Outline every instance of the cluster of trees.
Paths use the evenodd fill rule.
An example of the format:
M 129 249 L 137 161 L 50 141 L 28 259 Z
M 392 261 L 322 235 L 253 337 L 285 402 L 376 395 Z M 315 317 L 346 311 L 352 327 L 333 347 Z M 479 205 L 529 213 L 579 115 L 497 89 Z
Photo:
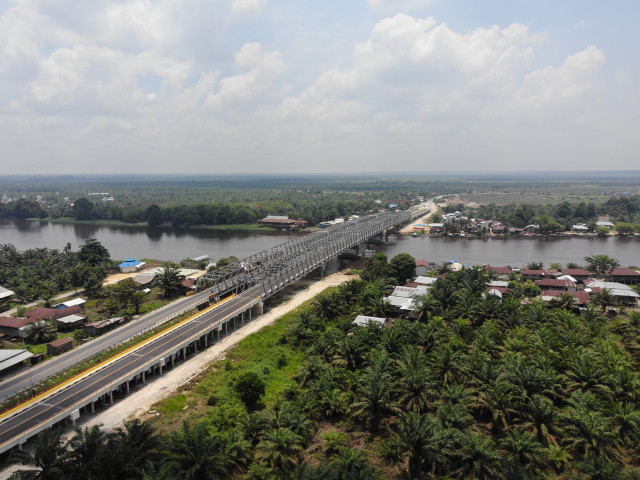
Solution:
M 82 458 L 83 472 L 94 472 L 91 478 L 140 478 L 353 479 L 404 478 L 543 479 L 547 478 L 634 479 L 640 476 L 634 462 L 640 443 L 640 364 L 640 314 L 636 313 L 610 322 L 593 307 L 579 316 L 563 300 L 548 308 L 534 298 L 522 303 L 521 297 L 537 295 L 525 286 L 504 301 L 486 293 L 487 273 L 479 267 L 445 274 L 419 302 L 412 318 L 394 320 L 386 328 L 372 323 L 364 328 L 352 325 L 355 314 L 389 316 L 391 306 L 382 300 L 405 261 L 377 257 L 369 261 L 362 280 L 354 279 L 317 297 L 310 308 L 303 309 L 278 344 L 304 359 L 290 388 L 266 407 L 262 403 L 265 385 L 260 374 L 253 372 L 238 373 L 234 388 L 243 410 L 222 410 L 215 395 L 208 398 L 209 413 L 167 435 L 158 436 L 147 430 L 133 446 L 135 458 L 111 444 L 127 437 L 131 426 L 112 435 L 87 429 L 68 444 L 55 443 L 57 454 L 28 456 L 23 461 L 38 464 L 44 471 L 77 473 L 77 459 L 91 437 L 91 454 Z M 352 439 L 368 437 L 366 451 Z M 126 473 L 113 474 L 113 468 L 129 468 Z M 37 445 L 46 444 L 44 434 Z M 113 463 L 116 454 L 124 456 Z
M 493 219 L 501 221 L 513 227 L 522 228 L 530 224 L 538 224 L 550 233 L 571 229 L 574 224 L 586 224 L 592 231 L 596 231 L 596 223 L 598 216 L 610 216 L 612 222 L 616 223 L 616 231 L 619 223 L 623 233 L 630 233 L 638 230 L 640 219 L 640 197 L 615 197 L 602 204 L 584 203 L 572 204 L 566 201 L 553 205 L 512 204 L 500 206 L 492 203 L 478 207 L 473 214 L 480 218 Z M 455 208 L 447 205 L 447 209 Z
M 13 218 L 17 219 L 36 218 L 44 218 L 47 216 L 47 212 L 43 210 L 41 206 L 37 201 L 24 198 L 21 198 L 16 201 L 6 204 L 0 202 L 0 218 Z
M 18 251 L 13 244 L 0 244 L 0 284 L 14 291 L 18 300 L 24 303 L 39 298 L 44 299 L 48 307 L 51 299 L 59 292 L 73 288 L 77 289 L 83 288 L 92 296 L 101 289 L 103 279 L 112 266 L 108 250 L 95 239 L 87 239 L 77 252 L 73 252 L 69 243 L 62 250 L 43 248 L 29 249 L 22 252 Z

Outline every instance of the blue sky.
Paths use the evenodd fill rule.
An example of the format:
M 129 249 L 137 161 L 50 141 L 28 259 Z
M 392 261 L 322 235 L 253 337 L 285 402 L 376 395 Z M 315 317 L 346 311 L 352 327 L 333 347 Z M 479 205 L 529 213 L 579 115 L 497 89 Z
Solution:
M 78 2 L 70 0 L 0 0 L 0 161 L 5 173 L 180 173 L 311 172 L 568 170 L 637 169 L 640 115 L 640 35 L 637 30 L 639 1 L 602 1 L 354 0 L 312 2 L 296 0 L 147 0 Z

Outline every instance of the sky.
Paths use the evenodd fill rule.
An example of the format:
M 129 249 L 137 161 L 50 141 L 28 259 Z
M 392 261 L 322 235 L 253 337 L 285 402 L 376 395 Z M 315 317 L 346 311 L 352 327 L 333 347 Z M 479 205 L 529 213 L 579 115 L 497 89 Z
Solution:
M 195 174 L 240 173 L 325 173 L 458 171 L 609 170 L 639 170 L 640 133 L 640 3 L 636 0 L 312 0 L 84 0 L 0 0 L 0 170 L 2 174 L 172 173 Z

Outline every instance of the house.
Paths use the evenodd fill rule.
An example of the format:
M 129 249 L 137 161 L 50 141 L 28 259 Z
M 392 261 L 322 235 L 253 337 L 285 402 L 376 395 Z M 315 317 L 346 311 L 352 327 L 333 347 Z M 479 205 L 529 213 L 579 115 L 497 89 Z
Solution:
M 584 224 L 576 224 L 572 226 L 572 231 L 580 233 L 586 233 L 589 231 L 588 227 Z
M 133 281 L 137 283 L 141 287 L 147 287 L 151 285 L 156 277 L 157 274 L 154 272 L 142 272 L 144 273 L 139 273 L 133 277 Z
M 553 274 L 547 270 L 538 270 L 524 269 L 520 271 L 523 280 L 541 280 L 545 278 L 554 278 Z
M 47 353 L 50 355 L 58 355 L 67 351 L 73 348 L 73 339 L 70 337 L 64 337 L 51 342 L 47 343 Z
M 55 308 L 39 307 L 28 311 L 24 314 L 28 319 L 39 320 L 49 320 L 47 319 L 57 320 L 63 317 L 74 314 L 80 314 L 84 311 L 81 305 L 75 305 L 70 307 L 59 309 Z
M 0 349 L 0 373 L 4 373 L 8 370 L 19 366 L 23 364 L 24 360 L 31 358 L 34 355 L 26 349 Z
M 120 273 L 131 273 L 135 272 L 140 271 L 145 264 L 145 262 L 139 261 L 133 258 L 127 258 L 125 261 L 118 265 Z
M 438 279 L 437 277 L 436 277 L 419 276 L 415 278 L 414 283 L 417 285 L 427 286 L 429 287 L 435 283 Z
M 425 276 L 427 273 L 429 265 L 430 265 L 428 261 L 424 260 L 416 260 L 416 264 L 415 275 L 418 276 Z
M 25 335 L 25 330 L 29 324 L 34 323 L 38 321 L 36 318 L 32 319 L 17 318 L 9 317 L 0 317 L 0 334 L 4 334 L 8 338 L 23 338 Z
M 631 285 L 640 283 L 640 272 L 629 268 L 620 268 L 618 269 L 613 269 L 607 273 L 607 280 L 624 284 Z
M 523 230 L 528 234 L 537 233 L 539 229 L 539 225 L 531 224 L 526 226 L 525 226 Z
M 557 296 L 563 293 L 568 294 L 575 298 L 578 306 L 583 306 L 588 304 L 590 296 L 588 292 L 579 292 L 575 291 L 571 292 L 564 292 L 557 290 L 543 290 L 541 293 L 541 300 L 547 305 Z
M 614 296 L 617 302 L 626 305 L 636 306 L 640 295 L 637 293 L 628 285 L 616 282 L 609 282 L 592 279 L 587 279 L 585 282 L 585 290 L 583 291 L 590 293 L 599 291 L 606 289 Z
M 85 315 L 72 314 L 67 316 L 57 319 L 58 331 L 65 331 L 74 330 L 78 328 L 82 328 L 86 320 L 87 316 Z
M 85 324 L 83 328 L 85 332 L 90 335 L 98 335 L 103 333 L 109 330 L 115 326 L 124 322 L 124 317 L 115 317 L 110 319 Z
M 81 309 L 84 310 L 84 305 L 87 301 L 81 298 L 75 298 L 75 299 L 63 302 L 57 305 L 55 308 L 60 309 L 62 309 L 76 306 L 80 306 Z
M 608 216 L 600 216 L 597 221 L 596 224 L 597 227 L 602 227 L 613 228 L 614 224 L 610 221 L 610 217 Z
M 491 229 L 492 233 L 496 234 L 500 234 L 504 233 L 505 228 L 502 224 L 496 223 L 495 223 L 491 225 Z
M 487 287 L 500 288 L 504 288 L 504 289 L 508 288 L 509 282 L 507 281 L 493 280 L 495 281 L 490 281 L 487 285 L 489 286 Z
M 564 292 L 576 292 L 577 288 L 576 283 L 568 279 L 544 278 L 546 279 L 535 281 L 535 284 L 540 287 L 542 291 L 550 290 Z
M 3 300 L 8 298 L 14 295 L 14 292 L 1 286 L 0 287 L 0 300 Z
M 352 323 L 353 325 L 360 326 L 368 326 L 370 322 L 376 324 L 380 326 L 384 326 L 387 322 L 386 318 L 374 317 L 368 316 L 358 315 Z
M 581 268 L 575 269 L 564 268 L 560 271 L 564 275 L 568 275 L 574 278 L 578 282 L 583 282 L 590 277 L 590 272 L 585 269 L 579 269 Z
M 500 276 L 508 276 L 512 271 L 513 270 L 509 267 L 494 267 L 490 265 L 485 265 L 484 267 L 486 271 L 491 271 L 495 273 Z
M 291 219 L 287 216 L 280 216 L 268 215 L 268 216 L 258 221 L 258 224 L 265 226 L 276 228 L 293 230 L 306 227 L 306 225 L 309 223 L 301 218 L 295 219 Z
M 197 291 L 197 279 L 192 277 L 188 277 L 181 281 L 181 284 L 184 292 L 194 291 L 193 292 Z

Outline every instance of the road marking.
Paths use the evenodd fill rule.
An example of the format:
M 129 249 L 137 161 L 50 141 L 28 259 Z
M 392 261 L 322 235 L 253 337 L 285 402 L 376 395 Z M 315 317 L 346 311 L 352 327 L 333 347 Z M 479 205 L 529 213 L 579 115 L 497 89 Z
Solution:
M 60 405 L 69 398 L 66 398 L 52 404 L 45 404 L 50 407 L 37 414 L 40 416 L 52 410 L 57 409 L 53 415 L 50 415 L 33 426 L 22 431 L 17 435 L 13 435 L 7 440 L 0 444 L 0 448 L 11 442 L 16 438 L 23 436 L 39 427 L 44 422 L 49 420 L 57 415 L 62 411 L 69 410 L 80 404 L 95 393 L 91 393 L 69 406 L 65 407 Z M 253 301 L 250 296 L 241 306 L 235 306 L 229 305 L 228 311 L 224 313 L 224 316 L 231 315 L 236 315 L 247 309 L 247 304 Z M 7 429 L 2 433 L 5 434 L 21 427 L 32 418 L 28 418 Z M 80 390 L 72 395 L 75 396 L 92 387 L 104 379 L 98 379 L 85 386 Z M 130 366 L 134 362 L 129 362 L 122 365 L 110 374 L 112 375 Z M 122 375 L 101 388 L 107 388 L 118 383 L 123 379 Z M 151 356 L 151 354 L 159 350 L 161 351 L 167 347 L 167 345 L 159 345 L 147 354 Z M 199 335 L 199 331 L 184 340 L 189 341 Z M 152 365 L 157 360 L 154 358 L 141 366 Z M 223 320 L 219 320 L 215 323 L 218 324 Z M 198 328 L 194 324 L 194 329 Z M 262 298 L 258 295 L 257 299 Z M 233 297 L 228 297 L 229 300 Z M 235 297 L 240 299 L 242 297 Z
M 117 354 L 78 374 L 25 401 L 14 407 L 5 411 L 0 414 L 0 423 L 31 406 L 57 393 L 83 379 L 99 371 L 118 360 L 150 343 L 155 341 L 182 326 L 190 322 L 222 305 L 237 296 L 233 294 L 219 302 L 190 316 L 174 325 L 165 329 Z

